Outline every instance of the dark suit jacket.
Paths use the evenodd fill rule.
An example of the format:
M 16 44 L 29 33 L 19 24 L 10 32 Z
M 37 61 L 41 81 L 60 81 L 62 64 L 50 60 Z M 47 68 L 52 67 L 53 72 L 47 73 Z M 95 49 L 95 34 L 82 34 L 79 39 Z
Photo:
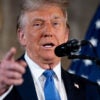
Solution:
M 100 100 L 100 86 L 99 86 L 95 83 L 93 83 L 83 78 L 70 74 L 66 71 L 62 69 L 61 72 L 62 78 L 64 82 L 65 87 L 68 99 L 69 100 Z M 23 84 L 22 84 L 19 86 L 14 86 L 14 87 L 10 93 L 8 94 L 4 100 L 38 100 L 34 84 L 30 70 L 28 66 L 27 65 L 26 72 L 23 76 L 24 80 Z M 24 59 L 23 57 L 20 59 Z

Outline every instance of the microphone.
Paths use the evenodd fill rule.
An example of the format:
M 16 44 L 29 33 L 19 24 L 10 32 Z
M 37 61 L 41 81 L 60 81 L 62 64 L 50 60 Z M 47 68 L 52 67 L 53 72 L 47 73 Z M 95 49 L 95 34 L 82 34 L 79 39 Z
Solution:
M 55 52 L 56 56 L 61 57 L 66 56 L 70 56 L 71 54 L 72 53 L 77 52 L 81 47 L 82 46 L 89 44 L 87 43 L 89 42 L 85 40 L 79 41 L 75 39 L 74 39 L 67 41 L 67 42 L 60 45 L 55 48 Z

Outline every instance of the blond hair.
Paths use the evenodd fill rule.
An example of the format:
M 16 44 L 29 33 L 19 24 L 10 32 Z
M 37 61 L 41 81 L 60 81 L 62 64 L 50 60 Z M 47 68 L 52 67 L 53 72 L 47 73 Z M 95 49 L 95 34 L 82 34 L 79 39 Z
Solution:
M 25 17 L 25 12 L 30 11 L 36 10 L 36 9 L 40 8 L 45 5 L 55 5 L 59 6 L 62 10 L 62 12 L 63 12 L 65 17 L 67 17 L 66 14 L 67 16 L 67 12 L 66 8 L 67 10 L 68 1 L 66 0 L 23 0 L 22 2 L 21 9 L 17 22 L 17 29 L 23 27 L 25 24 L 26 17 L 25 19 L 24 15 Z

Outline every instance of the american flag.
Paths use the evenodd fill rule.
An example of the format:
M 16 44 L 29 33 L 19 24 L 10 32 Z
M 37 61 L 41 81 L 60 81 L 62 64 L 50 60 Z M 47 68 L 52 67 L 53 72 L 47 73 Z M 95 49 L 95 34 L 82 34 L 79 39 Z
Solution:
M 95 57 L 99 59 L 100 59 L 100 3 L 97 9 L 95 14 L 94 15 L 92 20 L 91 21 L 85 37 L 85 40 L 87 40 L 94 46 L 95 52 L 94 52 L 92 48 L 88 46 L 83 47 L 83 49 L 78 53 L 82 54 L 87 55 L 91 57 Z M 94 62 L 90 60 L 86 60 L 78 59 L 77 60 L 73 60 L 70 66 L 70 69 L 68 71 L 71 73 L 76 74 L 82 77 L 89 79 L 91 81 L 98 83 L 100 86 L 100 65 L 99 65 Z

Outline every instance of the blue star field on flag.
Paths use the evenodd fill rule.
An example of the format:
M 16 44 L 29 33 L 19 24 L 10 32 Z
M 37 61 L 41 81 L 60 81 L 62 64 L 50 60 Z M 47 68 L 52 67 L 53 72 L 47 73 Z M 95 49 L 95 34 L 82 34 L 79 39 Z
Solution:
M 85 40 L 87 40 L 94 46 L 95 52 L 92 47 L 87 45 L 88 46 L 83 47 L 80 51 L 79 54 L 82 54 L 87 55 L 91 57 L 97 57 L 95 58 L 100 59 L 100 3 L 97 9 L 95 14 L 94 15 L 92 20 L 91 21 L 85 37 Z M 100 86 L 100 65 L 97 64 L 91 60 L 85 59 L 87 60 L 78 59 L 74 59 L 76 60 L 73 60 L 70 66 L 70 69 L 68 71 L 71 73 L 76 74 L 82 77 L 89 79 L 91 81 L 98 83 Z

